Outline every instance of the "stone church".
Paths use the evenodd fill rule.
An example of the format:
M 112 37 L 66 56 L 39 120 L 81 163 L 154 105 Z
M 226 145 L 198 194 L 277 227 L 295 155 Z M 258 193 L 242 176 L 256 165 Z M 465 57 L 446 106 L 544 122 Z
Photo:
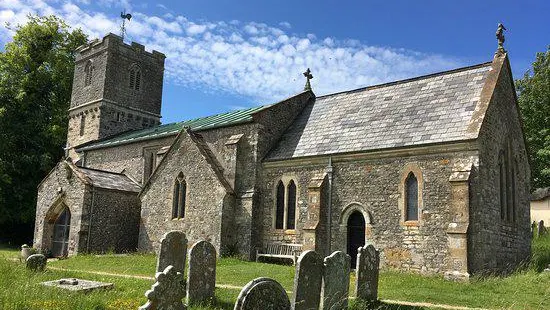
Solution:
M 397 269 L 468 277 L 472 273 L 508 272 L 530 255 L 529 183 L 530 172 L 508 55 L 501 46 L 490 62 L 409 79 L 316 97 L 309 84 L 309 72 L 305 91 L 275 103 L 169 124 L 161 124 L 161 103 L 165 55 L 156 51 L 149 52 L 139 43 L 126 44 L 118 35 L 110 34 L 78 49 L 69 115 L 67 154 L 39 185 L 33 246 L 53 256 L 95 252 L 155 251 L 163 234 L 171 230 L 183 230 L 191 243 L 203 239 L 211 242 L 221 254 L 237 253 L 247 259 L 254 259 L 257 249 L 272 243 L 302 244 L 303 249 L 314 249 L 324 254 L 340 249 L 354 257 L 358 247 L 368 242 L 380 249 L 383 265 Z

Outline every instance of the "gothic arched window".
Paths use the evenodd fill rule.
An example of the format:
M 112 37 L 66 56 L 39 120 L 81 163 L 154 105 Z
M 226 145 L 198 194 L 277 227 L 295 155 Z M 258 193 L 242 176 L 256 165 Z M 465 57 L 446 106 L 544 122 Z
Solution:
M 274 229 L 280 229 L 291 230 L 295 229 L 296 215 L 296 209 L 297 187 L 295 181 L 291 179 L 287 179 L 283 178 L 283 180 L 279 180 L 277 184 L 275 196 L 275 210 Z
M 87 86 L 91 85 L 92 78 L 93 72 L 93 64 L 91 60 L 88 60 L 88 61 L 85 66 L 85 79 L 84 83 L 86 87 Z
M 410 172 L 407 177 L 406 182 L 405 180 L 406 192 L 405 202 L 406 204 L 406 212 L 405 217 L 406 215 L 405 221 L 418 221 L 418 181 L 416 177 L 413 172 Z
M 285 200 L 284 202 L 285 190 L 284 185 L 282 181 L 279 181 L 277 186 L 276 193 L 276 201 L 275 228 L 278 229 L 283 229 L 284 219 L 284 208 Z
M 184 175 L 180 172 L 175 181 L 174 187 L 173 198 L 173 202 L 172 217 L 173 219 L 180 218 L 184 218 L 185 214 L 186 194 L 186 183 Z
M 286 229 L 295 229 L 295 223 L 296 195 L 296 186 L 293 180 L 291 180 L 288 185 L 287 204 L 287 206 L 286 211 L 287 209 Z
M 135 90 L 140 90 L 141 76 L 141 71 L 139 66 L 135 64 L 133 65 L 132 65 L 129 71 L 129 88 Z

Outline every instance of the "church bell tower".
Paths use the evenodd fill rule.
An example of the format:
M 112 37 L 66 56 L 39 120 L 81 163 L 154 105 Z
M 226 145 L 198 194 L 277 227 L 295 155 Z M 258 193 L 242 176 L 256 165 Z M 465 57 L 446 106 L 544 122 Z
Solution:
M 108 138 L 123 132 L 137 130 L 154 126 L 160 124 L 160 117 L 165 55 L 156 51 L 147 52 L 143 45 L 133 42 L 129 45 L 123 42 L 122 38 L 112 33 L 107 35 L 101 40 L 96 40 L 78 48 L 76 57 L 71 102 L 69 110 L 69 124 L 67 140 L 67 150 L 70 157 L 76 159 L 77 155 L 73 148 L 89 142 Z

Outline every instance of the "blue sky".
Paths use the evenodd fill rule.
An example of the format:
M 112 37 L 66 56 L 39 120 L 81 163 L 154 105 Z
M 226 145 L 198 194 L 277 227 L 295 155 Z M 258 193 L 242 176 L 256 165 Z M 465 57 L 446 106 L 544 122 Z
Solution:
M 507 27 L 505 47 L 509 53 L 515 78 L 519 78 L 530 66 L 537 52 L 545 51 L 550 42 L 550 1 L 318 1 L 257 1 L 229 1 L 197 0 L 189 1 L 73 0 L 0 0 L 0 23 L 24 23 L 28 13 L 58 15 L 75 27 L 80 27 L 92 37 L 100 37 L 109 32 L 119 33 L 120 11 L 125 9 L 135 17 L 127 25 L 127 41 L 136 41 L 145 45 L 148 50 L 155 49 L 167 54 L 163 103 L 163 122 L 166 123 L 279 101 L 302 90 L 304 84 L 303 71 L 310 66 L 314 76 L 312 83 L 314 92 L 318 95 L 361 87 L 474 64 L 490 61 L 496 48 L 495 30 L 499 21 Z M 11 39 L 13 33 L 6 29 L 0 29 L 0 42 L 2 46 Z

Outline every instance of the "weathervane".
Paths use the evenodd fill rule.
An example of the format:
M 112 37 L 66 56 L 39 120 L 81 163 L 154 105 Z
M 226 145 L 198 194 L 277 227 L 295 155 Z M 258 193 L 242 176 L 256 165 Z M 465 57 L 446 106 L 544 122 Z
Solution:
M 496 36 L 498 43 L 497 55 L 505 52 L 503 45 L 505 41 L 504 32 L 506 29 L 501 22 L 500 24 L 499 22 L 498 27 L 496 32 Z
M 304 89 L 304 91 L 311 91 L 311 87 L 310 80 L 313 79 L 313 75 L 312 75 L 310 70 L 308 67 L 307 69 L 303 74 L 305 78 L 306 76 L 306 83 Z
M 125 10 L 123 13 L 122 11 L 120 17 L 122 18 L 121 33 L 122 40 L 124 40 L 125 35 L 126 33 L 125 22 L 126 20 L 130 21 L 132 17 L 133 16 L 129 13 L 125 13 Z

